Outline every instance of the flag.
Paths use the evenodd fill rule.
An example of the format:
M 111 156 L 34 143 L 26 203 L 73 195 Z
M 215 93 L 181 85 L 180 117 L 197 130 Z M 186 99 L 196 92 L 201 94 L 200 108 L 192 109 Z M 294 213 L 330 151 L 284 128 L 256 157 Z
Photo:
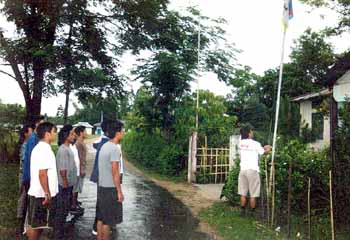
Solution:
M 286 30 L 286 28 L 287 28 L 289 24 L 289 20 L 293 18 L 293 9 L 292 0 L 284 0 L 283 18 L 283 24 Z

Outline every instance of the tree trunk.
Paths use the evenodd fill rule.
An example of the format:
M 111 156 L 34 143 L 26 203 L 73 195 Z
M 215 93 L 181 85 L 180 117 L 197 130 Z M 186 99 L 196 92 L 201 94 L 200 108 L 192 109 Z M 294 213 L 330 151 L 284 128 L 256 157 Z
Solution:
M 69 98 L 71 90 L 71 83 L 70 79 L 67 79 L 66 85 L 65 88 L 66 92 L 65 90 L 65 100 L 64 117 L 64 124 L 67 124 L 68 120 L 68 116 L 69 102 Z

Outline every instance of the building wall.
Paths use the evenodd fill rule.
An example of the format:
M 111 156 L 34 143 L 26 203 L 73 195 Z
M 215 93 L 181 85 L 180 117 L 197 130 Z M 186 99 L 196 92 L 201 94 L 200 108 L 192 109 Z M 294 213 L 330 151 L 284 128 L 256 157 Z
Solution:
M 312 102 L 310 101 L 304 101 L 300 102 L 300 109 L 301 119 L 301 123 L 300 127 L 303 128 L 307 123 L 309 128 L 312 128 Z
M 307 100 L 305 101 L 300 102 L 300 108 L 301 120 L 300 131 L 307 124 L 310 129 L 312 129 L 312 115 L 313 111 L 312 106 L 312 101 Z M 324 120 L 323 139 L 310 144 L 310 146 L 317 150 L 327 147 L 330 145 L 330 120 L 328 116 L 324 116 Z
M 86 131 L 88 135 L 91 135 L 92 133 L 92 128 L 86 128 Z

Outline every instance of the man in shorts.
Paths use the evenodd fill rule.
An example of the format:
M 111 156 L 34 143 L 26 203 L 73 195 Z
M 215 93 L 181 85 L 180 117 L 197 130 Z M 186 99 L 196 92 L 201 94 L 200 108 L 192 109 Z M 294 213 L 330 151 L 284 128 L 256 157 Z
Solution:
M 98 164 L 99 154 L 101 149 L 103 145 L 109 141 L 109 138 L 105 135 L 107 135 L 107 131 L 108 125 L 110 121 L 108 120 L 104 120 L 101 125 L 101 126 L 103 133 L 100 140 L 94 147 L 96 150 L 95 161 L 94 159 L 93 169 L 89 180 L 97 184 L 98 182 Z M 96 212 L 95 214 L 95 219 L 93 224 L 92 233 L 93 235 L 97 236 L 97 221 Z M 96 211 L 97 209 L 97 201 L 96 203 Z
M 244 216 L 247 202 L 248 192 L 250 205 L 251 215 L 254 215 L 256 206 L 256 200 L 260 195 L 260 188 L 261 184 L 260 182 L 259 155 L 270 152 L 272 146 L 266 145 L 263 148 L 259 142 L 253 140 L 253 132 L 249 126 L 241 128 L 241 140 L 239 144 L 240 156 L 240 170 L 238 182 L 238 193 L 241 197 L 240 196 L 241 215 Z
M 29 240 L 35 240 L 39 238 L 43 230 L 44 229 L 53 227 L 56 207 L 55 199 L 58 192 L 58 180 L 55 155 L 51 148 L 50 144 L 53 142 L 56 136 L 56 128 L 52 123 L 44 122 L 37 127 L 37 136 L 40 141 L 34 148 L 31 154 L 30 167 L 31 176 L 30 187 L 28 191 L 29 201 L 29 205 L 27 215 L 27 236 Z
M 96 216 L 98 221 L 97 224 L 97 228 L 98 232 L 97 239 L 102 240 L 109 240 L 111 227 L 122 222 L 123 216 L 122 202 L 124 201 L 124 197 L 120 181 L 120 174 L 121 150 L 118 145 L 122 139 L 124 135 L 123 123 L 117 120 L 108 124 L 107 136 L 110 140 L 102 146 L 99 154 L 98 167 L 99 174 L 98 175 L 98 188 L 97 203 Z

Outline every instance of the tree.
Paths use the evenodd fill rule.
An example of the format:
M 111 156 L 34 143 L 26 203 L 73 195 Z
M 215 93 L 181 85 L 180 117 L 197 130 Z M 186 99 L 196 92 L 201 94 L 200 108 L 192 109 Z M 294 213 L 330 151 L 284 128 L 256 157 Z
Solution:
M 283 79 L 281 92 L 282 104 L 280 118 L 280 133 L 290 136 L 298 136 L 299 119 L 298 108 L 290 102 L 292 98 L 304 94 L 320 90 L 323 86 L 325 81 L 325 76 L 330 65 L 334 62 L 335 56 L 332 45 L 326 42 L 326 34 L 313 32 L 308 28 L 295 42 L 290 56 L 291 62 L 284 64 Z M 244 67 L 235 71 L 234 78 L 228 84 L 234 87 L 232 94 L 228 96 L 228 103 L 229 113 L 238 117 L 238 124 L 250 123 L 254 128 L 266 132 L 271 132 L 274 120 L 277 85 L 279 74 L 279 68 L 266 70 L 262 76 L 252 73 L 250 67 Z
M 119 55 L 125 50 L 131 49 L 135 52 L 150 46 L 152 37 L 158 33 L 157 25 L 161 23 L 162 15 L 166 9 L 167 0 L 119 1 L 76 0 L 40 1 L 23 1 L 1 0 L 1 10 L 10 22 L 15 23 L 17 35 L 9 38 L 4 36 L 4 30 L 0 30 L 0 55 L 11 67 L 14 75 L 5 73 L 18 82 L 26 103 L 27 118 L 40 114 L 42 95 L 56 92 L 54 76 L 59 72 L 66 84 L 66 96 L 70 91 L 71 85 L 69 81 L 73 81 L 72 72 L 75 67 L 79 68 L 88 69 L 97 64 L 104 70 L 105 75 L 109 75 L 116 70 L 116 59 L 109 55 L 111 51 Z M 119 91 L 121 90 L 122 80 L 113 76 L 111 79 Z M 110 41 L 107 37 L 107 32 L 115 32 L 116 39 Z M 80 66 L 77 67 L 73 57 L 77 57 Z M 99 9 L 98 13 L 93 9 Z
M 153 123 L 151 125 L 155 127 L 159 125 L 165 137 L 168 141 L 174 132 L 175 117 L 174 112 L 179 105 L 181 98 L 190 92 L 190 84 L 196 71 L 197 63 L 198 30 L 197 29 L 199 18 L 201 22 L 201 43 L 200 45 L 202 54 L 201 61 L 201 66 L 202 70 L 215 72 L 219 80 L 227 82 L 231 80 L 235 67 L 234 58 L 236 49 L 225 40 L 225 32 L 221 25 L 226 23 L 222 20 L 212 20 L 203 16 L 193 8 L 190 8 L 188 14 L 183 16 L 176 12 L 169 12 L 165 21 L 168 24 L 161 27 L 162 33 L 155 41 L 158 48 L 155 49 L 152 56 L 147 60 L 142 60 L 142 65 L 138 66 L 134 72 L 146 87 L 145 90 L 149 91 L 151 96 L 149 99 L 150 105 L 157 109 L 152 112 Z M 153 122 L 157 119 L 158 123 Z
M 0 127 L 4 127 L 8 129 L 14 129 L 20 125 L 21 123 L 22 125 L 25 115 L 25 110 L 22 105 L 16 104 L 2 104 L 0 99 Z
M 350 1 L 348 0 L 301 0 L 301 2 L 303 2 L 310 5 L 310 6 L 319 7 L 326 7 L 330 8 L 336 12 L 337 12 L 339 16 L 337 25 L 336 26 L 328 27 L 327 30 L 328 34 L 336 35 L 340 35 L 345 32 L 348 32 L 350 29 Z
M 292 52 L 290 56 L 292 63 L 294 63 L 300 71 L 303 76 L 303 80 L 313 83 L 315 83 L 321 86 L 325 86 L 325 76 L 327 72 L 329 67 L 334 63 L 335 59 L 335 55 L 333 51 L 333 46 L 326 42 L 326 35 L 322 33 L 313 32 L 311 29 L 307 29 L 304 34 L 299 37 L 297 41 L 294 41 L 294 47 L 292 48 Z

